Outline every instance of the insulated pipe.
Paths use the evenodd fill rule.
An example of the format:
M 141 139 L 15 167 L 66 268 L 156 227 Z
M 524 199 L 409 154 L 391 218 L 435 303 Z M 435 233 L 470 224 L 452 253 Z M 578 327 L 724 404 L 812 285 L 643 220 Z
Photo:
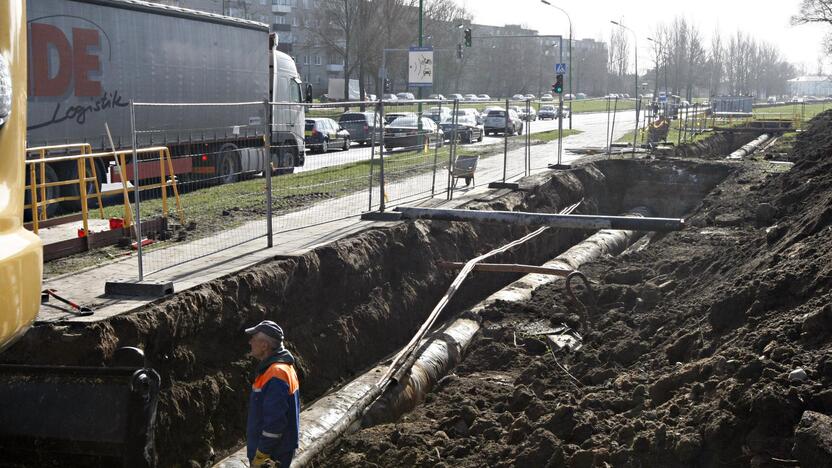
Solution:
M 757 138 L 749 143 L 743 146 L 730 154 L 726 159 L 733 160 L 737 160 L 742 159 L 752 154 L 771 137 L 769 134 L 762 134 Z
M 466 349 L 480 328 L 480 312 L 500 301 L 513 302 L 528 300 L 537 288 L 557 281 L 558 277 L 545 274 L 529 274 L 493 294 L 420 343 L 418 358 L 407 375 L 397 385 L 388 387 L 383 396 L 374 403 L 363 417 L 362 426 L 366 427 L 396 420 L 422 402 L 438 380 L 448 373 L 461 361 Z M 604 255 L 618 255 L 639 238 L 640 232 L 627 230 L 602 230 L 543 265 L 548 268 L 574 270 Z M 629 214 L 634 215 L 647 214 L 647 208 L 637 208 Z
M 403 219 L 428 219 L 450 221 L 486 221 L 525 225 L 543 225 L 557 228 L 594 230 L 605 229 L 647 231 L 674 231 L 683 229 L 685 225 L 684 219 L 619 216 L 556 214 L 505 211 L 485 211 L 457 209 L 444 209 L 400 207 L 395 209 L 401 213 Z

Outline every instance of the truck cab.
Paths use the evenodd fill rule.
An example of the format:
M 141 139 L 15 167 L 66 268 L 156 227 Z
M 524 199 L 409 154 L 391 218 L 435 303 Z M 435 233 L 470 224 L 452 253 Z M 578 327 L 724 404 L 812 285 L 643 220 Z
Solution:
M 294 60 L 286 54 L 277 50 L 277 40 L 274 36 L 272 41 L 270 74 L 271 84 L 270 100 L 272 104 L 271 114 L 271 143 L 270 160 L 272 164 L 280 173 L 292 173 L 295 167 L 303 166 L 305 150 L 304 141 L 304 129 L 305 119 L 304 96 L 301 78 L 298 72 Z

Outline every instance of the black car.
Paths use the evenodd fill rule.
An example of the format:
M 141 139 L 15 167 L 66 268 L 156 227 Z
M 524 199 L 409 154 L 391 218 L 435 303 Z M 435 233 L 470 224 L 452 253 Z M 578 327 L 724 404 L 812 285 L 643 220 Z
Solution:
M 305 120 L 305 140 L 306 146 L 312 150 L 324 153 L 328 152 L 331 148 L 340 148 L 345 151 L 349 149 L 350 145 L 350 133 L 332 119 L 326 118 L 314 118 Z
M 385 127 L 384 140 L 384 147 L 388 150 L 399 147 L 410 148 L 419 148 L 423 146 L 434 146 L 437 148 L 443 146 L 444 135 L 442 131 L 435 122 L 430 119 L 425 117 L 421 117 L 421 130 L 417 128 L 418 123 L 415 116 L 403 116 L 397 118 Z
M 446 119 L 441 125 L 445 139 L 450 140 L 456 137 L 460 143 L 470 143 L 483 140 L 483 129 L 477 125 L 476 121 L 473 117 L 467 116 L 458 116 L 455 125 L 452 118 Z
M 380 141 L 381 120 L 380 116 L 373 112 L 346 112 L 340 116 L 339 123 L 343 128 L 349 132 L 351 140 L 363 145 L 371 143 L 372 139 L 372 129 L 376 130 L 375 141 Z

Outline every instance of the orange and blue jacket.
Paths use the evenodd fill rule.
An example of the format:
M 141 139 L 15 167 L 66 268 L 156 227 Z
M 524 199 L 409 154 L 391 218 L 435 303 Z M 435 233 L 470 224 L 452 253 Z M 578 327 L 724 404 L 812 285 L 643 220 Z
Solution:
M 247 427 L 247 454 L 250 461 L 254 458 L 257 450 L 272 456 L 290 452 L 298 448 L 300 404 L 298 379 L 294 366 L 294 359 L 290 352 L 284 349 L 263 360 L 257 367 L 250 397 Z

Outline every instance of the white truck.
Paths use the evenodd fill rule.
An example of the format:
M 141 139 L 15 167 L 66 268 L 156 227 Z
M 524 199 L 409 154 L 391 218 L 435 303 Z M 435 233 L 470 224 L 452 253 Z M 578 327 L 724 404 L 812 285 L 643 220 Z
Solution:
M 266 24 L 138 0 L 27 0 L 30 50 L 27 147 L 86 142 L 97 152 L 111 149 L 104 124 L 108 123 L 116 148 L 132 147 L 129 102 L 196 103 L 241 102 L 292 102 L 298 106 L 246 106 L 185 108 L 161 107 L 137 111 L 138 127 L 155 131 L 138 133 L 138 146 L 167 145 L 173 157 L 175 173 L 181 178 L 209 178 L 226 183 L 235 181 L 241 174 L 261 172 L 271 163 L 278 172 L 289 172 L 304 163 L 304 91 L 294 60 L 276 49 L 277 40 Z M 47 166 L 46 177 L 49 181 L 75 179 L 76 164 L 56 163 Z M 77 195 L 77 186 L 50 187 L 49 198 Z M 271 123 L 270 158 L 266 159 L 263 138 L 268 118 Z M 151 163 L 139 163 L 140 180 L 159 171 Z M 106 178 L 108 168 L 98 166 L 99 184 Z M 132 164 L 125 171 L 132 175 Z

